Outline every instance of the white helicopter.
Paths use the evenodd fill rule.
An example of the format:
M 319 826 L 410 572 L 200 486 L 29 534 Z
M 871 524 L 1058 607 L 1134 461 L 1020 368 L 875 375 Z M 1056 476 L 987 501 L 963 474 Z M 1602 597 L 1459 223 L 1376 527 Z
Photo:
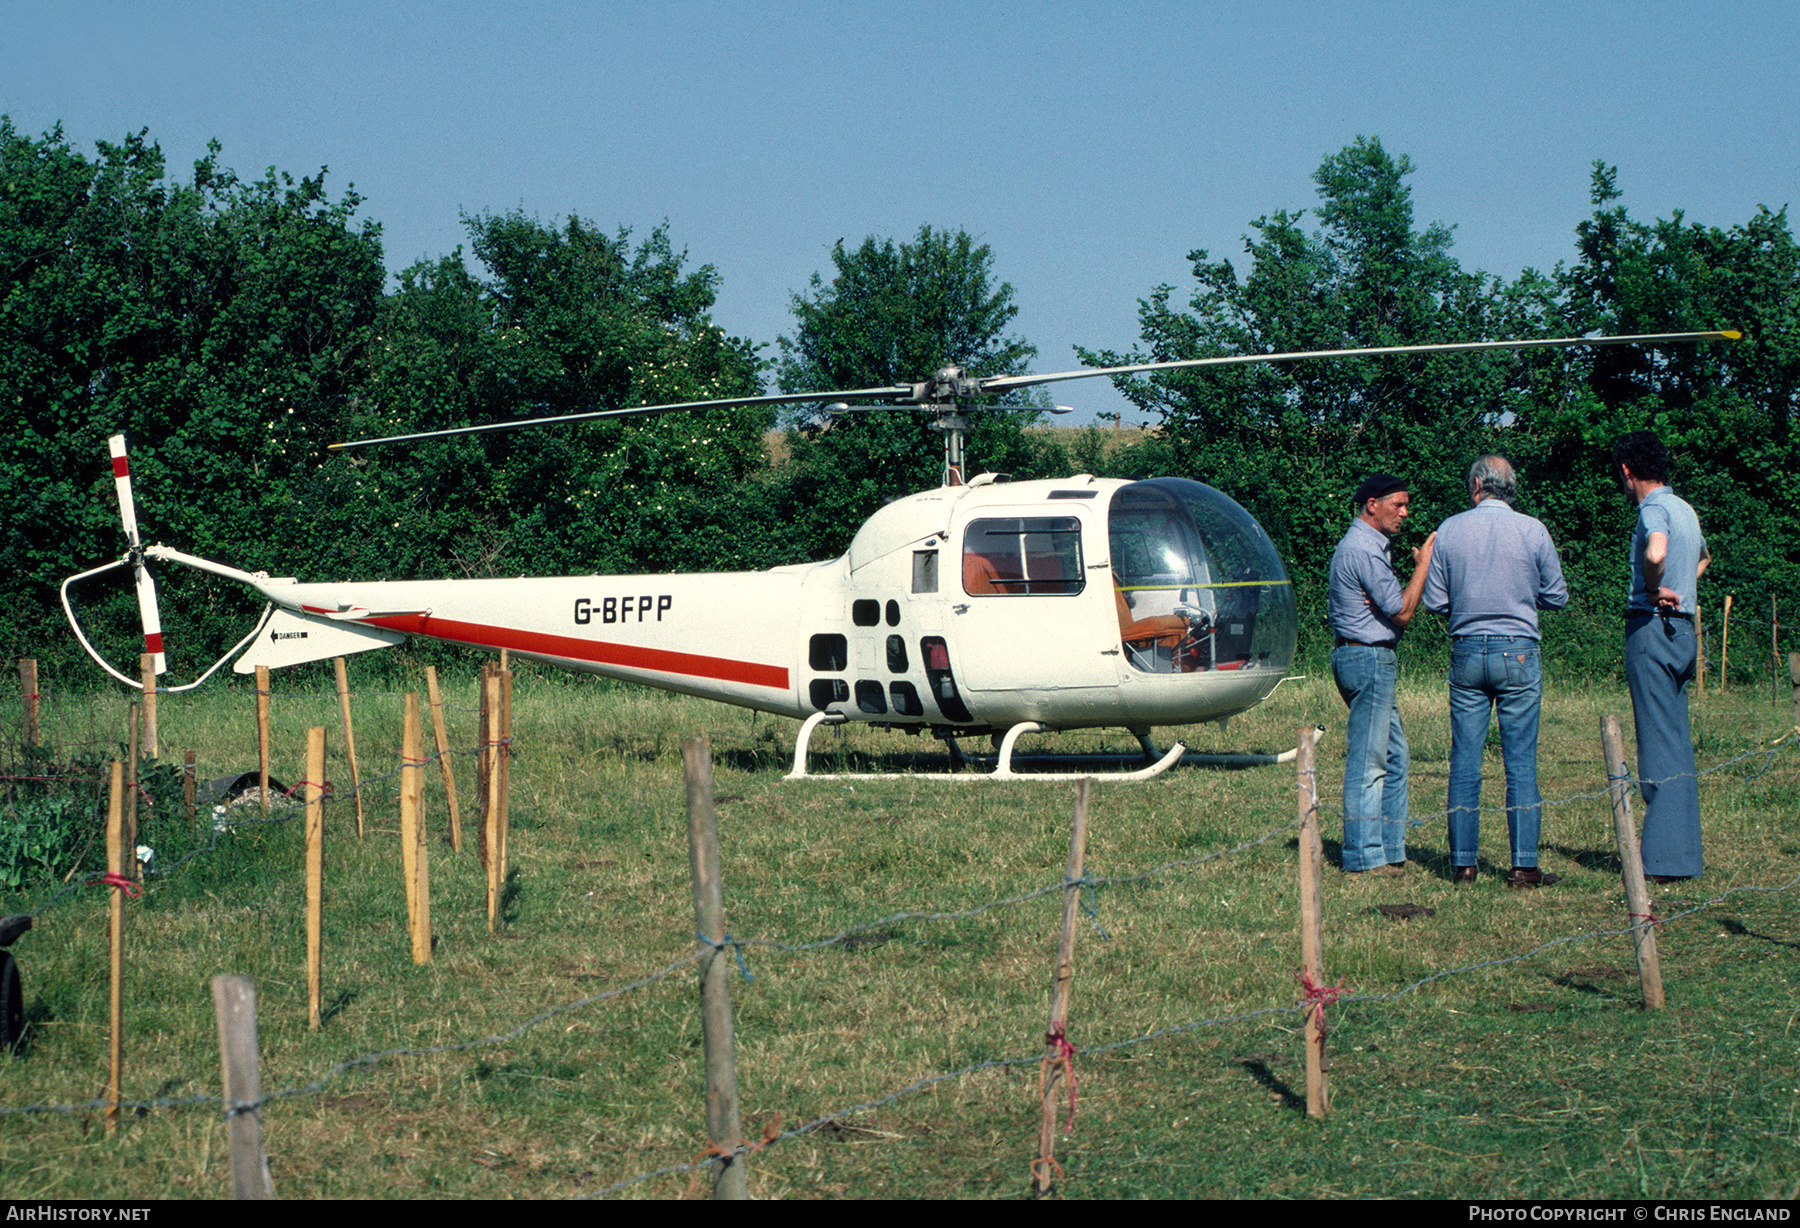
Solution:
M 1014 746 L 1025 733 L 1123 726 L 1138 738 L 1148 765 L 1109 779 L 1148 780 L 1185 757 L 1180 742 L 1162 754 L 1150 740 L 1151 727 L 1223 721 L 1263 701 L 1288 673 L 1298 628 L 1291 581 L 1268 535 L 1242 507 L 1212 487 L 1176 477 L 1131 481 L 1090 476 L 1012 483 L 986 473 L 964 483 L 962 448 L 969 404 L 1007 391 L 1070 380 L 1214 366 L 1346 357 L 1737 339 L 1722 331 L 1403 346 L 1207 358 L 979 379 L 952 367 L 921 383 L 880 388 L 679 403 L 523 420 L 330 445 L 337 450 L 615 417 L 748 405 L 867 402 L 934 411 L 945 437 L 944 486 L 890 502 L 864 523 L 840 559 L 757 572 L 675 575 L 314 583 L 244 571 L 139 539 L 123 436 L 109 441 L 128 549 L 121 559 L 68 578 L 61 589 L 65 613 L 83 647 L 113 677 L 131 687 L 142 683 L 108 665 L 83 634 L 70 603 L 71 585 L 118 569 L 133 571 L 148 652 L 165 672 L 155 586 L 145 561 L 182 564 L 243 583 L 269 603 L 255 629 L 182 692 L 199 685 L 237 653 L 236 673 L 289 666 L 391 646 L 412 635 L 433 638 L 800 719 L 790 780 L 806 778 L 809 741 L 818 725 L 855 722 L 943 736 L 958 767 L 957 737 L 987 734 L 997 738 L 996 767 L 989 773 L 908 774 L 929 780 L 1059 779 L 1012 768 Z M 1290 760 L 1282 756 L 1186 756 L 1192 761 L 1251 763 Z

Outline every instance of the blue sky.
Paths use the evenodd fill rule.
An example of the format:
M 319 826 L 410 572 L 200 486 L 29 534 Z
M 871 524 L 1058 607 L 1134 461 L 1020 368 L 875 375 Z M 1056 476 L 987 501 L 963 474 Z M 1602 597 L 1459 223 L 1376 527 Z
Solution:
M 723 275 L 716 318 L 728 331 L 767 343 L 791 327 L 788 298 L 828 263 L 834 240 L 909 236 L 923 223 L 967 230 L 993 248 L 997 274 L 1017 289 L 1016 331 L 1039 346 L 1038 371 L 1076 367 L 1073 345 L 1127 349 L 1136 339 L 1136 302 L 1158 284 L 1190 285 L 1189 250 L 1236 257 L 1253 218 L 1314 203 L 1311 175 L 1324 157 L 1366 133 L 1413 160 L 1416 219 L 1454 224 L 1461 263 L 1507 276 L 1569 258 L 1596 157 L 1617 165 L 1626 207 L 1646 220 L 1682 208 L 1691 220 L 1727 227 L 1800 196 L 1800 3 L 1293 3 L 711 3 L 117 3 L 0 1 L 0 110 L 28 135 L 58 124 L 82 148 L 146 127 L 179 169 L 219 138 L 225 164 L 248 176 L 272 165 L 298 175 L 329 166 L 333 194 L 353 183 L 382 229 L 390 269 L 447 253 L 464 240 L 460 214 L 519 209 L 551 222 L 572 214 L 643 233 L 666 220 L 675 244 Z M 1128 406 L 1100 381 L 1057 390 L 1085 416 Z

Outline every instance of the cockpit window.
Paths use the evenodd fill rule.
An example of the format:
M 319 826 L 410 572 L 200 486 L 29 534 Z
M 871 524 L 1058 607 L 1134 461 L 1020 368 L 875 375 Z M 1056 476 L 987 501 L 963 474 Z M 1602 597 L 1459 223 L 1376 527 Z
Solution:
M 1240 506 L 1211 487 L 1181 479 L 1156 479 L 1125 485 L 1116 492 L 1109 508 L 1109 538 L 1122 645 L 1133 666 L 1148 672 L 1180 673 L 1217 669 L 1286 668 L 1294 650 L 1297 629 L 1292 592 L 1284 567 L 1266 534 Z
M 1082 592 L 1084 582 L 1078 517 L 1010 517 L 972 520 L 964 534 L 963 579 L 965 592 L 974 596 L 1073 595 Z

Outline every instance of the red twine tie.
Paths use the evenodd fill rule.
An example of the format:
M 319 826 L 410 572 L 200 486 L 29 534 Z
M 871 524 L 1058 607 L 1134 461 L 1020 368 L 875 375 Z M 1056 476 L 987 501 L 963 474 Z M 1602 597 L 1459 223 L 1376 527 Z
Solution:
M 1045 1034 L 1046 1044 L 1054 1049 L 1055 1053 L 1044 1058 L 1040 1070 L 1040 1099 L 1053 1069 L 1061 1068 L 1068 1083 L 1069 1097 L 1069 1115 L 1065 1133 L 1072 1133 L 1075 1118 L 1077 1095 L 1077 1080 L 1073 1062 L 1076 1052 L 1075 1048 L 1067 1038 L 1062 1024 L 1058 1024 Z
M 109 886 L 124 891 L 129 898 L 138 898 L 141 894 L 141 886 L 134 880 L 124 875 L 109 872 L 95 879 L 90 880 L 90 882 Z
M 1321 1036 L 1326 1034 L 1324 1008 L 1351 992 L 1344 984 L 1343 978 L 1334 986 L 1315 985 L 1303 970 L 1296 975 L 1303 989 L 1303 996 L 1300 1005 L 1312 1008 Z
M 779 1138 L 782 1121 L 781 1115 L 777 1114 L 765 1122 L 762 1138 L 754 1144 L 745 1144 L 741 1141 L 735 1150 L 708 1144 L 694 1163 L 690 1182 L 682 1198 L 691 1199 L 697 1195 L 702 1184 L 705 1162 L 717 1157 L 731 1162 L 741 1152 L 747 1165 L 749 1155 L 767 1147 Z

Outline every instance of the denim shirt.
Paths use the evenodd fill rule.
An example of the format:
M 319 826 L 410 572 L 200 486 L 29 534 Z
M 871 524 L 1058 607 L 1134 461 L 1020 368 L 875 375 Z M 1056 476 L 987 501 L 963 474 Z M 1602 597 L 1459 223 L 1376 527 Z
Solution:
M 1541 522 L 1516 511 L 1502 500 L 1491 496 L 1439 525 L 1422 598 L 1425 608 L 1448 616 L 1450 636 L 1487 635 L 1540 639 L 1537 610 L 1564 608 L 1569 596 L 1555 547 Z
M 1652 612 L 1657 609 L 1656 593 L 1647 591 L 1642 569 L 1644 552 L 1651 533 L 1664 533 L 1668 543 L 1663 570 L 1662 584 L 1680 594 L 1679 612 L 1693 614 L 1697 604 L 1697 573 L 1699 561 L 1705 549 L 1705 541 L 1693 508 L 1664 485 L 1651 490 L 1639 503 L 1637 520 L 1631 544 L 1631 576 L 1627 610 Z
M 1404 596 L 1388 555 L 1388 537 L 1359 517 L 1354 520 L 1334 551 L 1328 573 L 1328 620 L 1337 637 L 1362 643 L 1391 646 L 1397 644 L 1402 628 L 1391 620 L 1403 607 Z

